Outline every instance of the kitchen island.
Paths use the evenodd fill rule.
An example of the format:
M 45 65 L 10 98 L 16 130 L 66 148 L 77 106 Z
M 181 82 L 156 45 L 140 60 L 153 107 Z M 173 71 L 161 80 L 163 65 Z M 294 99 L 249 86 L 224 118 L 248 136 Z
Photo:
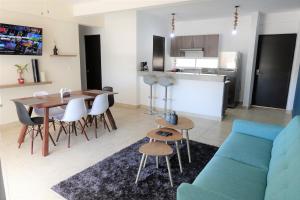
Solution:
M 168 88 L 168 109 L 170 109 L 186 115 L 192 115 L 205 118 L 217 120 L 221 120 L 223 116 L 223 109 L 224 89 L 226 76 L 222 75 L 212 74 L 190 73 L 174 72 L 155 72 L 141 71 L 138 72 L 139 94 L 139 99 L 140 105 L 145 106 L 149 106 L 149 99 L 148 99 L 150 92 L 149 85 L 145 84 L 143 80 L 143 76 L 151 74 L 157 76 L 158 78 L 162 76 L 172 76 L 175 80 L 175 84 Z M 162 110 L 164 105 L 163 99 L 164 97 L 164 88 L 158 84 L 153 85 L 153 107 Z

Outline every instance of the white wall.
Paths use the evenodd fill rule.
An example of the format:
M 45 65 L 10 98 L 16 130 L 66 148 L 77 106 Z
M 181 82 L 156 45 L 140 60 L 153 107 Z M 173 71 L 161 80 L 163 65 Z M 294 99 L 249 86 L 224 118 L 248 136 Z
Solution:
M 202 20 L 188 21 L 178 21 L 176 24 L 176 35 L 195 35 L 216 34 L 220 34 L 219 47 L 219 51 L 237 51 L 241 52 L 242 56 L 241 77 L 241 85 L 240 100 L 242 101 L 245 76 L 246 76 L 245 71 L 247 63 L 248 47 L 248 43 L 250 34 L 250 30 L 251 16 L 243 16 L 239 18 L 238 34 L 234 36 L 231 33 L 233 25 L 233 18 L 222 18 Z
M 80 55 L 80 59 L 81 77 L 81 88 L 85 90 L 87 89 L 86 72 L 86 64 L 85 45 L 85 41 L 84 36 L 87 35 L 100 35 L 100 47 L 101 49 L 102 32 L 102 28 L 98 27 L 93 27 L 89 26 L 79 25 L 79 37 Z M 101 56 L 100 54 L 99 56 Z
M 80 78 L 79 44 L 78 33 L 78 25 L 75 23 L 63 21 L 27 14 L 22 14 L 15 12 L 0 10 L 0 22 L 14 24 L 39 27 L 43 28 L 43 56 L 24 56 L 4 55 L 0 55 L 0 84 L 8 84 L 17 82 L 17 75 L 14 64 L 24 64 L 29 63 L 29 72 L 25 74 L 25 81 L 33 81 L 31 66 L 31 59 L 36 58 L 39 60 L 40 70 L 46 72 L 46 76 L 47 80 L 52 81 L 52 85 L 31 86 L 19 88 L 0 89 L 0 98 L 2 103 L 2 107 L 0 107 L 0 124 L 16 121 L 17 119 L 14 105 L 10 100 L 14 98 L 31 96 L 34 91 L 43 90 L 49 91 L 51 93 L 58 92 L 61 87 L 67 87 L 73 90 L 77 90 L 81 89 Z M 77 54 L 77 57 L 49 57 L 52 54 L 53 44 L 54 39 L 55 40 L 60 53 L 68 53 Z
M 252 13 L 251 18 L 250 30 L 249 34 L 250 33 L 248 41 L 248 54 L 247 63 L 245 71 L 246 77 L 245 75 L 244 85 L 244 89 L 243 106 L 247 108 L 249 108 L 252 102 L 252 96 L 255 77 L 256 60 L 257 50 L 258 41 L 260 28 L 259 24 L 261 19 L 261 13 L 257 12 L 256 13 Z
M 164 19 L 148 14 L 142 12 L 138 12 L 137 15 L 137 58 L 138 70 L 140 70 L 140 62 L 142 62 L 146 61 L 148 65 L 150 71 L 152 71 L 153 46 L 153 35 L 164 37 L 165 37 L 165 68 L 169 68 L 171 64 L 170 53 L 170 42 L 169 31 L 170 23 Z
M 126 11 L 122 12 L 106 14 L 104 18 L 104 23 L 102 43 L 102 84 L 108 86 L 112 86 L 116 92 L 120 93 L 114 97 L 119 104 L 120 103 L 136 105 L 138 104 L 137 89 L 137 69 L 136 71 L 137 63 L 137 28 L 136 11 Z

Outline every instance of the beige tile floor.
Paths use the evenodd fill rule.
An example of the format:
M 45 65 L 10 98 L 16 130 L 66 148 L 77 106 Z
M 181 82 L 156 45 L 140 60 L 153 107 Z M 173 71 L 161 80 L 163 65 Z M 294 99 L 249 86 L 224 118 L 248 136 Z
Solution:
M 98 131 L 99 138 L 95 140 L 93 129 L 88 129 L 88 134 L 91 141 L 86 141 L 84 137 L 80 135 L 71 137 L 71 149 L 67 148 L 66 138 L 63 133 L 55 149 L 50 143 L 50 155 L 47 157 L 41 157 L 41 142 L 38 137 L 35 142 L 34 155 L 30 155 L 30 146 L 28 138 L 19 150 L 17 147 L 17 139 L 20 126 L 18 123 L 14 123 L 0 126 L 0 154 L 4 177 L 7 195 L 7 200 L 41 200 L 64 199 L 50 189 L 54 185 L 63 180 L 79 172 L 144 137 L 146 132 L 151 129 L 157 127 L 154 123 L 154 116 L 145 115 L 142 109 L 117 108 L 112 109 L 119 129 L 110 133 L 101 127 Z M 226 118 L 221 122 L 194 117 L 190 117 L 195 123 L 195 128 L 189 132 L 192 140 L 219 146 L 223 142 L 230 132 L 233 119 L 239 118 L 281 124 L 286 124 L 290 119 L 290 115 L 284 111 L 269 109 L 255 108 L 248 110 L 239 108 L 228 110 Z M 55 137 L 57 133 L 52 133 Z

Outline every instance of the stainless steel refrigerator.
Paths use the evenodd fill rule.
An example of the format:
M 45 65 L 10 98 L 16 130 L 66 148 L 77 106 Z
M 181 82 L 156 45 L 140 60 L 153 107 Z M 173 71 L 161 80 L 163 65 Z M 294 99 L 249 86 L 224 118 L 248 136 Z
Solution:
M 241 77 L 241 54 L 238 52 L 222 52 L 220 53 L 219 62 L 218 73 L 222 75 L 226 75 L 227 82 L 228 81 L 229 81 L 227 85 L 228 89 L 228 107 L 233 108 L 237 106 L 240 100 Z

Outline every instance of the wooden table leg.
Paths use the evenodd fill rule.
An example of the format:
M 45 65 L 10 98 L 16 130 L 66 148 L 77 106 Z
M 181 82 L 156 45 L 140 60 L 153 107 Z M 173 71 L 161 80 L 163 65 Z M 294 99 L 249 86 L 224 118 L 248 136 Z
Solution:
M 24 141 L 28 127 L 29 126 L 24 125 L 23 124 L 19 135 L 18 142 L 19 145 L 18 146 L 19 149 L 21 145 Z M 30 116 L 31 116 L 33 108 L 31 107 L 29 107 L 28 112 Z
M 47 156 L 49 152 L 49 108 L 44 108 L 44 131 L 42 149 L 42 154 L 43 156 Z
M 106 112 L 106 114 L 110 123 L 113 130 L 116 130 L 117 128 L 115 121 L 111 112 L 109 108 L 108 108 Z
M 18 142 L 19 146 L 18 144 L 18 148 L 20 148 L 22 143 L 23 143 L 25 138 L 28 127 L 29 126 L 24 125 L 23 124 L 19 135 Z

